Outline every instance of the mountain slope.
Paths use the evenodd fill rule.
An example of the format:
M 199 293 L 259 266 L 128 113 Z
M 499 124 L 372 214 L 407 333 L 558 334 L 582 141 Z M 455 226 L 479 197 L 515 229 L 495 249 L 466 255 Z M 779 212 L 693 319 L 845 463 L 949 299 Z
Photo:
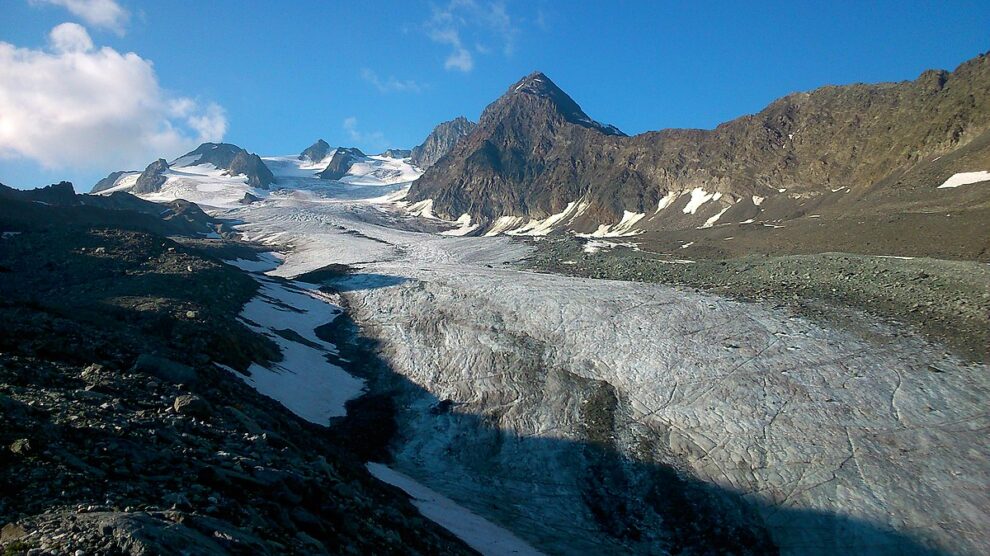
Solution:
M 258 155 L 251 153 L 233 144 L 219 143 L 204 143 L 195 150 L 181 157 L 171 164 L 175 167 L 197 166 L 210 163 L 218 169 L 225 170 L 227 175 L 234 176 L 242 174 L 246 176 L 248 185 L 258 188 L 265 189 L 276 182 L 275 177 Z
M 589 232 L 622 219 L 641 229 L 690 229 L 734 217 L 737 223 L 769 211 L 776 220 L 796 216 L 810 197 L 829 205 L 865 199 L 874 204 L 909 202 L 920 195 L 933 195 L 939 182 L 897 182 L 900 176 L 931 174 L 931 179 L 943 181 L 955 172 L 990 169 L 990 150 L 981 148 L 968 159 L 986 167 L 952 166 L 937 172 L 926 172 L 939 158 L 976 142 L 990 127 L 990 59 L 985 54 L 961 65 L 955 72 L 929 71 L 910 82 L 824 87 L 808 93 L 798 93 L 779 99 L 758 114 L 742 117 L 710 130 L 672 129 L 626 137 L 614 133 L 614 129 L 591 122 L 570 98 L 541 73 L 527 76 L 486 109 L 475 131 L 412 185 L 409 201 L 434 200 L 434 212 L 451 220 L 465 213 L 488 225 L 503 217 L 516 217 L 514 225 L 555 215 L 572 229 Z M 831 195 L 847 187 L 853 196 Z
M 429 167 L 450 151 L 459 140 L 472 132 L 476 125 L 462 116 L 449 121 L 438 124 L 422 144 L 412 149 L 410 156 L 413 164 L 424 169 Z
M 326 168 L 321 172 L 317 174 L 319 178 L 327 180 L 338 180 L 346 175 L 355 162 L 366 157 L 364 153 L 356 148 L 346 148 L 342 147 L 336 149 Z

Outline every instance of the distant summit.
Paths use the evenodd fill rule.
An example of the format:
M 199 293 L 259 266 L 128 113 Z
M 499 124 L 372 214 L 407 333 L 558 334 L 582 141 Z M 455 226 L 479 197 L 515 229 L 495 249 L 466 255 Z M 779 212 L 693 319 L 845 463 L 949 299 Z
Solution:
M 322 139 L 320 139 L 300 153 L 298 160 L 304 160 L 308 159 L 313 162 L 319 162 L 327 157 L 331 150 L 330 145 Z
M 422 144 L 412 149 L 410 155 L 412 164 L 424 169 L 428 168 L 437 162 L 441 157 L 450 152 L 460 139 L 470 134 L 477 125 L 462 116 L 437 125 Z
M 276 181 L 274 176 L 258 155 L 251 153 L 233 144 L 221 143 L 204 143 L 196 149 L 174 161 L 172 165 L 178 167 L 211 164 L 220 169 L 226 170 L 229 175 L 235 175 L 244 174 L 248 179 L 248 184 L 257 188 L 266 189 Z
M 385 151 L 379 155 L 387 158 L 400 159 L 410 158 L 412 151 L 408 149 L 397 149 L 393 148 Z
M 330 180 L 338 180 L 345 176 L 353 164 L 361 159 L 366 158 L 365 154 L 357 148 L 346 148 L 342 147 L 336 149 L 328 165 L 324 170 L 317 174 L 321 179 Z

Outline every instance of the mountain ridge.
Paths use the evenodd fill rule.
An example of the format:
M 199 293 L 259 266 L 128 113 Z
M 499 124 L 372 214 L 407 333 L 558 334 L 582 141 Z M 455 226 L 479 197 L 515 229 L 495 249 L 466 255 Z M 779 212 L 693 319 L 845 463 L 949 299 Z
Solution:
M 760 212 L 759 206 L 746 198 L 771 198 L 781 193 L 826 196 L 829 190 L 847 187 L 862 195 L 881 182 L 967 145 L 990 130 L 990 59 L 982 54 L 951 71 L 928 70 L 912 81 L 875 84 L 832 85 L 779 98 L 757 113 L 736 118 L 711 129 L 663 129 L 629 137 L 596 133 L 545 102 L 521 99 L 522 95 L 538 72 L 524 78 L 486 108 L 475 130 L 412 185 L 408 198 L 412 203 L 432 199 L 437 215 L 453 220 L 465 213 L 487 225 L 504 216 L 539 219 L 564 212 L 569 204 L 581 200 L 587 205 L 582 216 L 572 218 L 575 230 L 590 232 L 599 225 L 617 222 L 627 211 L 650 216 L 659 208 L 684 209 L 691 202 L 683 196 L 696 188 L 709 197 L 721 193 L 724 197 L 685 218 L 678 216 L 655 226 L 697 226 L 722 210 Z

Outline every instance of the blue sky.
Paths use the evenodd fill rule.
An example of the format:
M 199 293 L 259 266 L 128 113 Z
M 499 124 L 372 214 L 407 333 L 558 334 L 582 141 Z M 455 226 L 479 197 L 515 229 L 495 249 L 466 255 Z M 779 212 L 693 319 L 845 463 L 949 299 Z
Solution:
M 765 2 L 582 2 L 457 0 L 433 2 L 308 2 L 69 0 L 0 0 L 0 40 L 8 49 L 0 52 L 0 182 L 27 188 L 69 178 L 82 190 L 122 163 L 138 170 L 159 155 L 170 158 L 204 138 L 220 138 L 261 154 L 297 153 L 321 136 L 333 145 L 354 145 L 371 152 L 418 144 L 437 122 L 463 115 L 475 121 L 484 107 L 525 74 L 538 69 L 548 74 L 595 119 L 614 124 L 629 134 L 668 127 L 707 127 L 760 109 L 778 96 L 823 85 L 913 79 L 926 68 L 950 69 L 990 48 L 990 2 Z

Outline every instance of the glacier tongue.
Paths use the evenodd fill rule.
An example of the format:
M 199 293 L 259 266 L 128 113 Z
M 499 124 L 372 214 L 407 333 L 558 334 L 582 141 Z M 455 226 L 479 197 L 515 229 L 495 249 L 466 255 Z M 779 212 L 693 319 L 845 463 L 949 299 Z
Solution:
M 394 373 L 390 389 L 400 400 L 400 433 L 393 468 L 548 552 L 664 552 L 702 542 L 689 531 L 707 530 L 704 542 L 730 550 L 749 542 L 761 547 L 763 529 L 785 553 L 924 552 L 929 547 L 963 554 L 990 551 L 990 537 L 983 527 L 990 505 L 986 403 L 990 390 L 987 366 L 963 364 L 921 340 L 864 320 L 858 324 L 880 341 L 816 325 L 781 310 L 658 285 L 576 279 L 515 270 L 509 264 L 529 254 L 526 243 L 505 237 L 447 237 L 410 231 L 406 220 L 368 204 L 287 196 L 234 211 L 246 232 L 285 245 L 286 262 L 274 272 L 289 277 L 336 261 L 360 266 L 361 272 L 336 282 L 355 320 L 378 342 Z

